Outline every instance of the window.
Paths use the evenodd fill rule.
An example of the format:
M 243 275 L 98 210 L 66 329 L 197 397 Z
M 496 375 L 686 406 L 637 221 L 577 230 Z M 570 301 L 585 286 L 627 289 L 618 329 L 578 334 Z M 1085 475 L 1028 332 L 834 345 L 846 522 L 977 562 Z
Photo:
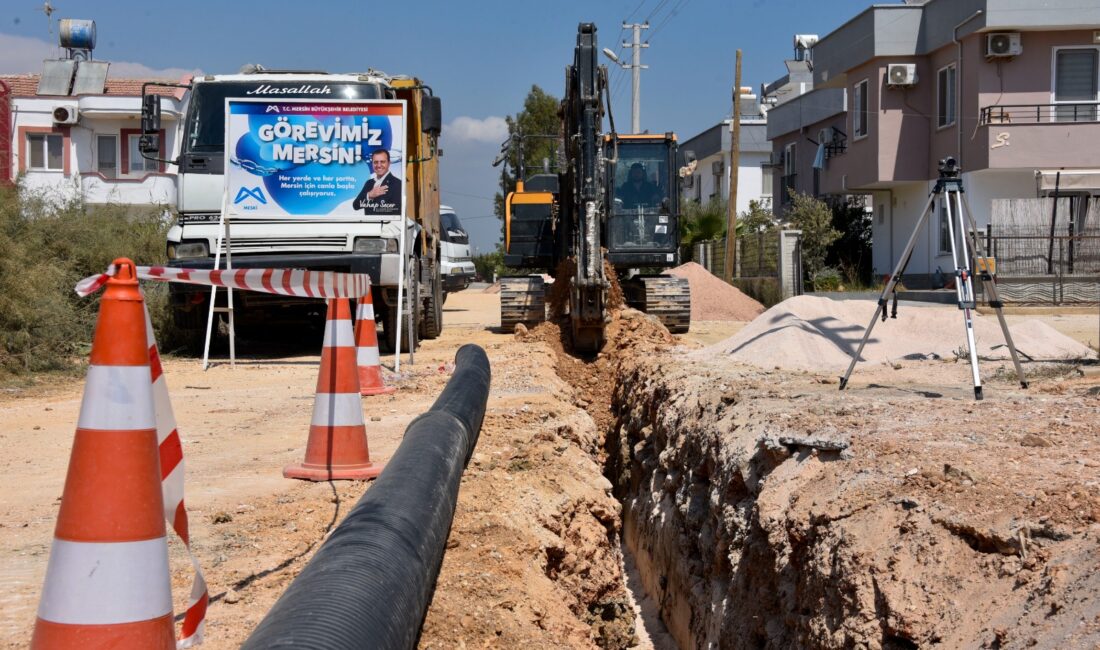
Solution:
M 784 164 L 784 176 L 793 176 L 797 171 L 796 148 L 796 143 L 790 143 L 785 147 Z
M 141 135 L 131 134 L 128 137 L 129 168 L 127 172 L 132 174 L 136 173 L 153 172 L 157 171 L 155 162 L 149 161 L 142 157 L 139 146 L 140 139 Z
M 63 145 L 63 135 L 55 133 L 33 133 L 27 135 L 27 146 L 29 161 L 28 169 L 35 170 L 63 170 L 64 166 Z
M 762 196 L 769 197 L 773 195 L 773 169 L 768 166 L 762 168 L 762 190 L 761 192 Z
M 117 136 L 113 135 L 97 135 L 96 140 L 96 168 L 99 173 L 106 178 L 110 179 L 114 179 L 118 177 L 118 157 Z
M 868 132 L 868 92 L 869 84 L 868 80 L 863 80 L 856 85 L 854 89 L 853 114 L 853 130 L 854 136 L 856 139 L 867 136 Z
M 939 70 L 937 77 L 937 127 L 944 127 L 952 125 L 956 122 L 956 66 L 952 64 Z
M 1098 67 L 1098 50 L 1094 48 L 1062 48 L 1055 50 L 1054 75 L 1054 104 L 1069 104 L 1055 107 L 1055 121 L 1069 122 L 1080 121 L 1095 121 L 1097 117 L 1096 102 L 1098 98 Z M 1078 102 L 1090 102 L 1083 106 Z

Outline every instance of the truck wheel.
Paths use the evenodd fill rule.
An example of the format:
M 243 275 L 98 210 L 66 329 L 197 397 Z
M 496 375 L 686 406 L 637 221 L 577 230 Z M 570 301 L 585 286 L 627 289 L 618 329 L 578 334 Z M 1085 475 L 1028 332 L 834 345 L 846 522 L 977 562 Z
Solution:
M 442 290 L 442 281 L 439 264 L 437 262 L 433 264 L 434 270 L 430 289 L 426 290 L 427 295 L 424 301 L 424 307 L 421 321 L 420 338 L 429 340 L 438 338 L 441 333 L 443 325 L 443 315 L 442 308 L 444 297 Z

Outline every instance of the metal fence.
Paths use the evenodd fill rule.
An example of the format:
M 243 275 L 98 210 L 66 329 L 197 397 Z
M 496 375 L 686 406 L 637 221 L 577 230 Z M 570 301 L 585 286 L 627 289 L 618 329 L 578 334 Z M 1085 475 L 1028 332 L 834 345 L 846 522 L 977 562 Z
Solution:
M 740 237 L 736 240 L 736 265 L 733 276 L 739 278 L 776 277 L 779 271 L 779 238 L 774 230 Z M 723 238 L 719 240 L 697 243 L 694 252 L 695 261 L 705 267 L 718 277 L 724 277 L 726 240 Z
M 752 296 L 766 303 L 762 298 L 776 298 L 781 299 L 802 293 L 801 231 L 773 229 L 740 236 L 736 242 L 736 267 L 732 275 L 736 284 L 746 291 L 751 285 L 750 295 L 755 291 L 761 291 L 769 295 Z M 692 251 L 694 260 L 718 277 L 725 277 L 725 238 L 719 240 L 696 243 Z
M 998 227 L 990 226 L 983 234 L 987 249 L 996 261 L 996 272 L 999 291 L 1006 302 L 1061 304 L 1100 302 L 1100 228 L 1090 228 L 1081 233 L 1073 232 L 1072 224 L 1055 229 L 1053 236 L 1049 227 L 1027 226 Z

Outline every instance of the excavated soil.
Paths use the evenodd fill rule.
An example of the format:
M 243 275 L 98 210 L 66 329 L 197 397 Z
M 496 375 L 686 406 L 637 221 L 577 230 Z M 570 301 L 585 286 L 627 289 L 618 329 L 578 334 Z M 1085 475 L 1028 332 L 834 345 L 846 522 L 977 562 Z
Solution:
M 712 274 L 704 267 L 694 262 L 689 262 L 668 271 L 669 274 L 688 280 L 693 298 L 691 305 L 691 318 L 692 322 L 703 321 L 751 321 L 765 311 L 765 306 Z
M 838 392 L 834 377 L 739 364 L 725 356 L 693 357 L 688 337 L 674 338 L 654 319 L 627 308 L 613 312 L 603 352 L 591 359 L 574 358 L 560 322 L 511 335 L 498 332 L 499 296 L 466 290 L 448 299 L 444 335 L 418 351 L 416 366 L 402 366 L 398 393 L 365 401 L 372 456 L 385 463 L 409 421 L 429 406 L 448 378 L 455 348 L 470 341 L 487 348 L 494 378 L 481 436 L 463 480 L 447 549 L 419 645 L 423 648 L 651 648 L 652 615 L 659 613 L 682 647 L 732 648 L 1096 647 L 1100 640 L 1100 437 L 1100 380 L 1063 365 L 1029 364 L 1031 391 L 1018 390 L 1004 364 L 986 364 L 986 401 L 971 400 L 968 363 L 949 360 L 860 365 L 847 392 Z M 281 466 L 301 459 L 316 379 L 316 352 L 277 358 L 262 356 L 202 373 L 193 359 L 168 359 L 165 364 L 186 452 L 192 536 L 213 596 L 205 648 L 237 648 L 368 485 L 303 483 L 281 479 Z M 0 616 L 0 647 L 25 647 L 33 623 L 82 387 L 76 382 L 1 398 L 0 571 L 9 587 Z M 174 592 L 179 613 L 190 575 L 178 544 L 172 546 Z M 637 604 L 644 588 L 653 602 Z
M 608 441 L 617 494 L 624 502 L 624 535 L 666 625 L 682 647 L 761 648 L 1093 648 L 1100 642 L 1100 430 L 1096 425 L 1100 383 L 1071 371 L 1055 378 L 1033 377 L 1032 391 L 1024 392 L 998 374 L 988 384 L 986 401 L 973 402 L 967 383 L 968 365 L 920 362 L 858 375 L 860 385 L 839 393 L 833 378 L 746 366 L 721 359 L 690 359 L 667 354 L 623 362 L 612 400 L 616 421 Z

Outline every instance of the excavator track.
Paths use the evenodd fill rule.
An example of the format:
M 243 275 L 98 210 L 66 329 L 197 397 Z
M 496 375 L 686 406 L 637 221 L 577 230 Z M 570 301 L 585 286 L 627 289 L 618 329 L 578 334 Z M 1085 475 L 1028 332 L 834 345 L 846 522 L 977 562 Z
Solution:
M 631 291 L 632 305 L 645 312 L 658 318 L 671 333 L 680 334 L 688 332 L 690 325 L 691 303 L 690 287 L 687 279 L 673 276 L 643 276 L 635 279 L 641 282 L 644 291 Z
M 545 286 L 543 278 L 539 276 L 528 276 L 526 277 L 505 277 L 500 280 L 501 290 L 501 329 L 505 332 L 510 332 L 514 330 L 516 324 L 521 323 L 530 326 L 545 321 Z

